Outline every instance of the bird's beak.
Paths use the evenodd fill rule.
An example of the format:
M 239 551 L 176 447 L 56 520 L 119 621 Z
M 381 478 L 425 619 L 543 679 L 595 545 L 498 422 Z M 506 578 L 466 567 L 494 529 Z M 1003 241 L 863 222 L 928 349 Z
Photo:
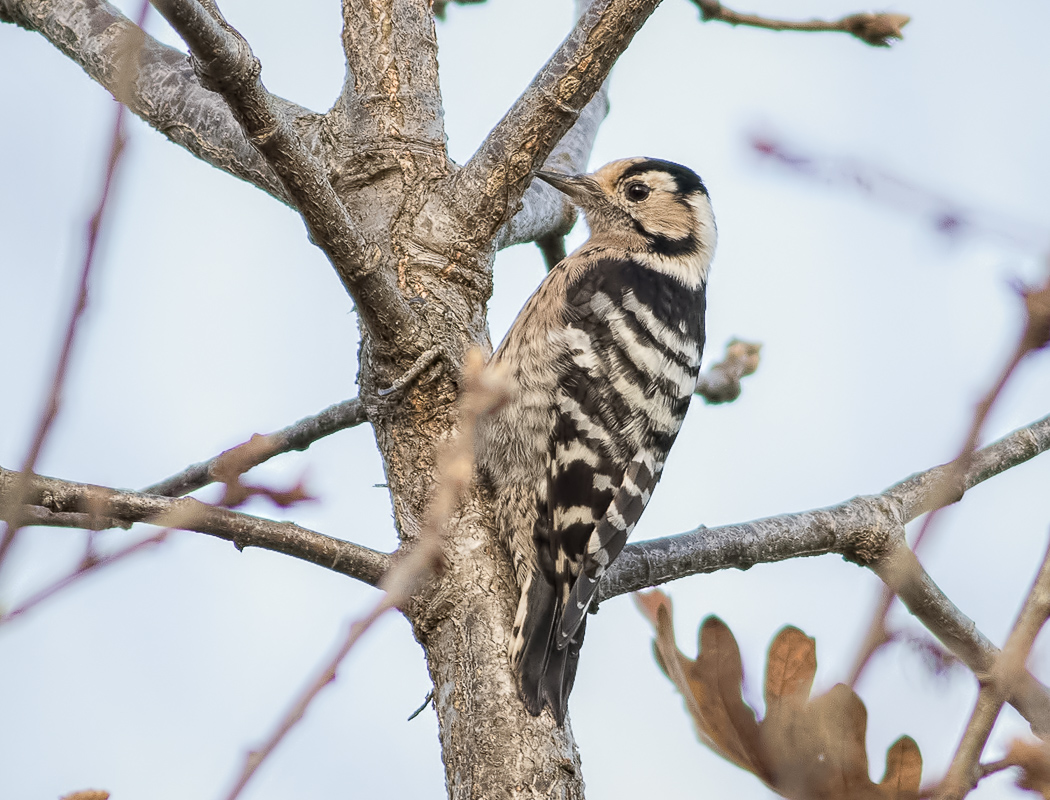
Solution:
M 533 171 L 533 176 L 546 182 L 566 195 L 578 204 L 584 206 L 592 204 L 595 199 L 602 196 L 601 190 L 597 183 L 590 177 L 586 175 L 570 175 L 540 171 Z

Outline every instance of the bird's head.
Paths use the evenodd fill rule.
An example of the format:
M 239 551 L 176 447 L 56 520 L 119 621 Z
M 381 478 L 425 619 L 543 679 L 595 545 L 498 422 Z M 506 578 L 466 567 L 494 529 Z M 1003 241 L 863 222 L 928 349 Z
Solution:
M 659 159 L 638 157 L 611 162 L 591 174 L 569 175 L 537 171 L 535 175 L 564 193 L 583 211 L 594 240 L 606 241 L 636 253 L 650 253 L 656 260 L 681 259 L 701 265 L 704 278 L 714 252 L 717 233 L 708 191 L 699 176 L 686 166 Z

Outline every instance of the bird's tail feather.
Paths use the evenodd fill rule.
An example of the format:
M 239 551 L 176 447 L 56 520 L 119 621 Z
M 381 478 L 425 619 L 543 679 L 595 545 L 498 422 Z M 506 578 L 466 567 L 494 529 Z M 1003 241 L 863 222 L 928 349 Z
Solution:
M 563 648 L 557 647 L 557 633 L 562 612 L 562 607 L 556 596 L 555 587 L 541 576 L 534 573 L 527 578 L 523 586 L 513 631 L 514 637 L 511 649 L 511 660 L 518 674 L 521 697 L 528 711 L 538 717 L 546 704 L 559 725 L 563 725 L 567 710 L 568 698 L 574 682 L 584 631 L 583 623 Z

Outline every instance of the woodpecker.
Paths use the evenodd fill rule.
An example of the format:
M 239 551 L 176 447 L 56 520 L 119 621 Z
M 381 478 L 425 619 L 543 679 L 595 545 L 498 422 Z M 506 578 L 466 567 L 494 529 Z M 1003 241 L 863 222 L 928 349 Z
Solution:
M 516 397 L 484 423 L 476 440 L 479 483 L 492 495 L 499 534 L 511 557 L 521 594 L 509 649 L 525 708 L 538 717 L 546 706 L 563 726 L 584 633 L 585 618 L 603 573 L 619 554 L 649 500 L 682 423 L 695 388 L 703 349 L 706 281 L 718 236 L 707 189 L 699 177 L 687 167 L 651 157 L 613 161 L 590 175 L 534 174 L 569 197 L 584 212 L 591 238 L 552 269 L 520 313 L 493 357 L 516 386 Z

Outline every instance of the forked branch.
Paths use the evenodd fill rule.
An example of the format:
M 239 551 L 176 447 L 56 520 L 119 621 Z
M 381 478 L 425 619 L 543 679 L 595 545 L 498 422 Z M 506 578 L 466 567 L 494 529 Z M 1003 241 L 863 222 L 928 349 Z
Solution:
M 988 674 L 1000 652 L 943 593 L 921 567 L 904 538 L 904 524 L 929 510 L 932 497 L 944 505 L 959 498 L 942 498 L 937 492 L 946 465 L 907 478 L 878 495 L 858 497 L 833 507 L 714 528 L 699 528 L 691 532 L 627 546 L 599 585 L 599 601 L 683 577 L 733 567 L 745 569 L 757 563 L 768 563 L 801 556 L 836 553 L 874 570 L 924 625 L 978 675 Z M 960 486 L 962 491 L 1050 449 L 1050 415 L 976 452 Z M 1042 736 L 1050 734 L 1050 696 L 1027 672 L 1025 680 L 1016 684 L 1009 700 Z
M 962 800 L 983 776 L 980 758 L 1004 703 L 1019 682 L 1023 682 L 1026 676 L 1025 665 L 1035 640 L 1050 615 L 1050 548 L 1048 548 L 1039 571 L 1003 649 L 988 675 L 984 676 L 975 707 L 948 771 L 935 796 L 939 800 Z
M 245 39 L 220 16 L 211 0 L 206 5 L 197 0 L 152 0 L 154 6 L 162 13 L 188 45 L 193 56 L 195 69 L 205 86 L 223 95 L 251 142 L 270 164 L 307 225 L 312 241 L 325 252 L 358 305 L 361 318 L 373 333 L 384 333 L 385 337 L 418 339 L 419 327 L 416 318 L 397 288 L 394 278 L 382 270 L 334 189 L 324 166 L 304 144 L 289 118 L 261 83 L 261 66 Z

